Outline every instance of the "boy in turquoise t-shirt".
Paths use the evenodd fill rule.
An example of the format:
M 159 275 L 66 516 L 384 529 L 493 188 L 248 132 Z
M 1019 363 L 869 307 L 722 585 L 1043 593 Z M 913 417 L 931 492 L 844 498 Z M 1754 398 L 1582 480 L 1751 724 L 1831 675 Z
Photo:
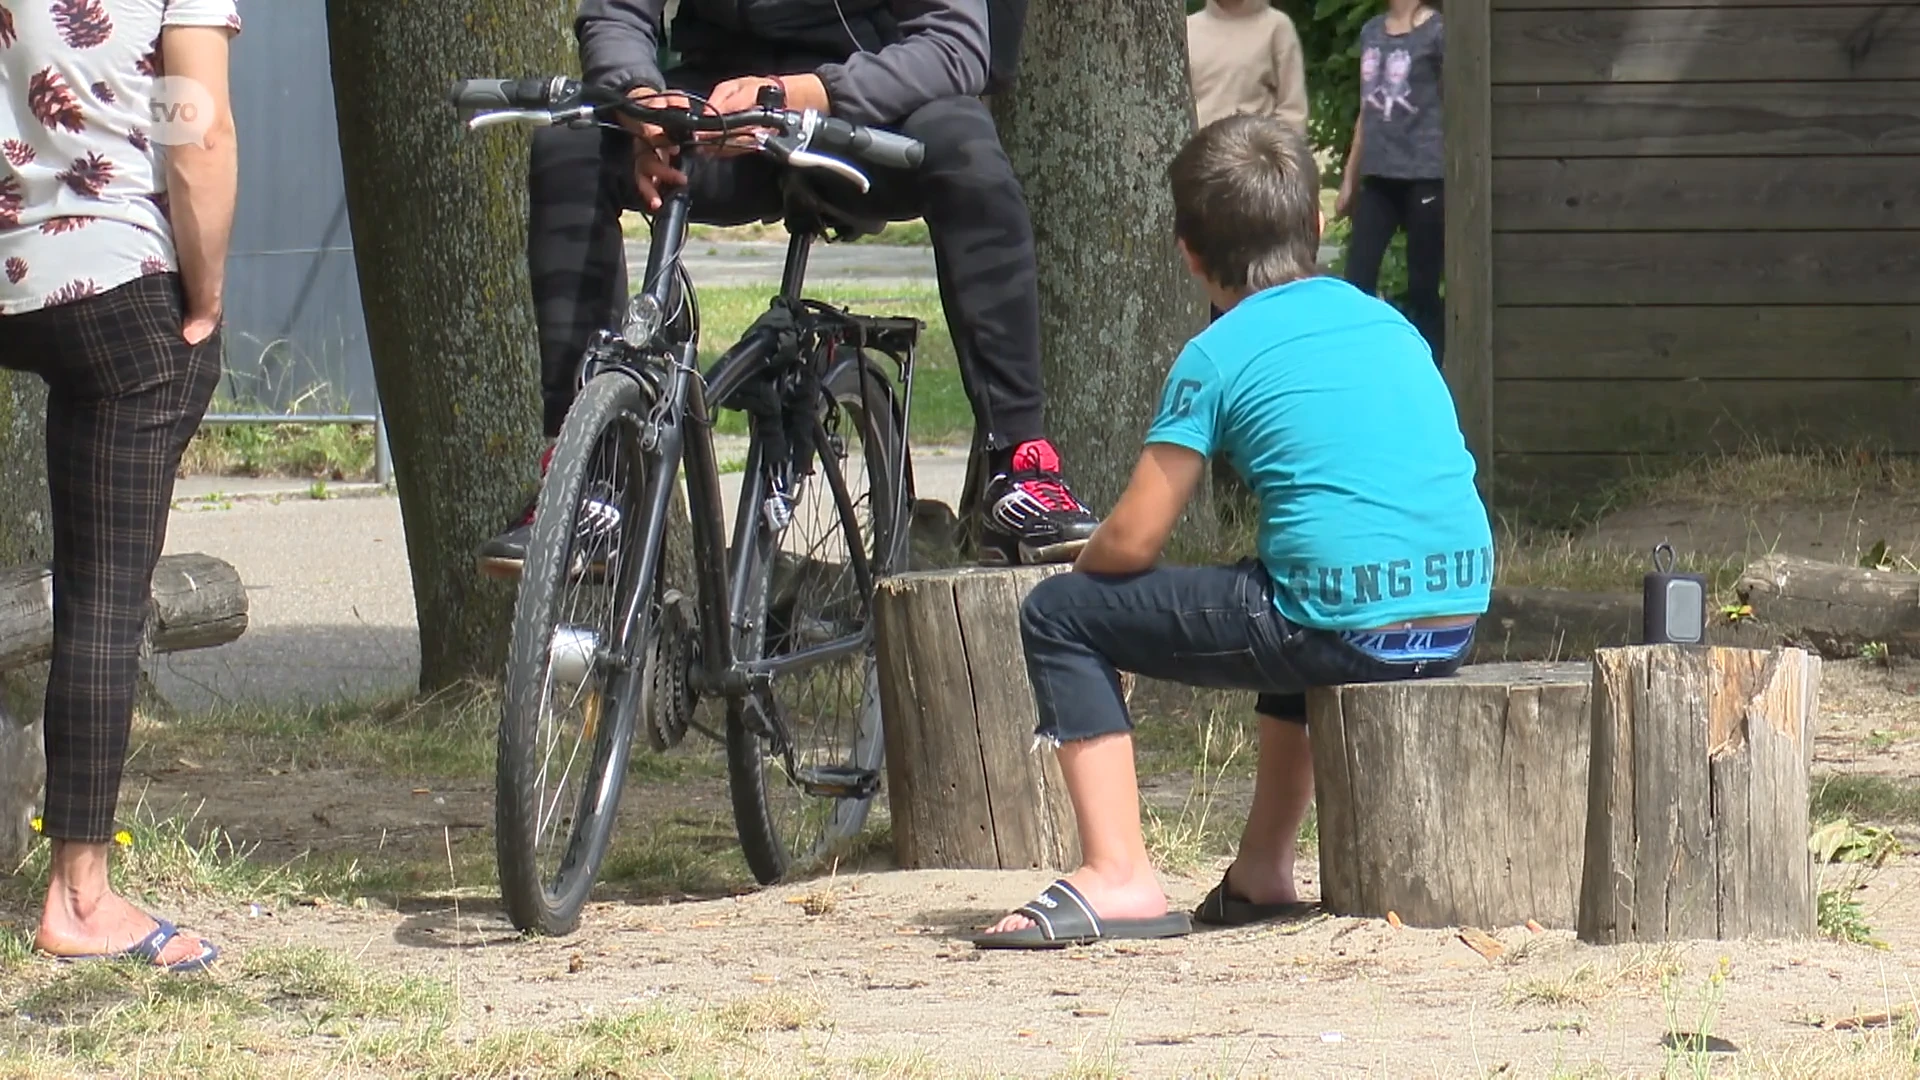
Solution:
M 1196 133 L 1170 166 L 1177 239 L 1189 266 L 1224 315 L 1191 341 L 1174 364 L 1130 485 L 1074 567 L 1036 587 L 1022 609 L 1022 632 L 1043 738 L 1053 743 L 1075 808 L 1084 864 L 975 940 L 982 947 L 1045 948 L 1106 938 L 1175 936 L 1191 929 L 1187 914 L 1171 913 L 1142 841 L 1131 729 L 1117 672 L 1259 694 L 1259 755 L 1254 800 L 1235 863 L 1193 914 L 1204 923 L 1239 925 L 1301 911 L 1294 880 L 1295 839 L 1313 794 L 1304 694 L 1312 686 L 1444 676 L 1461 665 L 1489 600 L 1493 566 L 1491 530 L 1451 398 L 1424 339 L 1394 308 L 1334 278 L 1314 276 L 1321 225 L 1316 168 L 1305 143 L 1287 124 L 1243 114 L 1218 121 Z M 1258 557 L 1228 568 L 1159 567 L 1161 550 L 1215 455 L 1223 455 L 1259 499 Z

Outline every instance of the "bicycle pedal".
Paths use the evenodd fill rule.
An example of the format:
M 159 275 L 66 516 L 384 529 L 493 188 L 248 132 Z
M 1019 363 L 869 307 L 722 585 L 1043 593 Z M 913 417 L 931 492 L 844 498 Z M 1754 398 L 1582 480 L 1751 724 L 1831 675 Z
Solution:
M 807 794 L 814 797 L 845 799 L 865 799 L 877 794 L 881 785 L 881 774 L 876 770 L 867 770 L 844 766 L 823 766 L 801 769 L 798 778 L 800 787 Z

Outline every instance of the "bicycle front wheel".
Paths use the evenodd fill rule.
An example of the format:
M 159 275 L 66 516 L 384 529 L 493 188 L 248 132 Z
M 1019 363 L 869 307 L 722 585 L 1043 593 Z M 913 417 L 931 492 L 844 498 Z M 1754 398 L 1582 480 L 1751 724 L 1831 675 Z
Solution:
M 638 679 L 608 651 L 620 640 L 628 590 L 654 585 L 633 580 L 643 547 L 658 539 L 644 536 L 647 476 L 653 462 L 640 451 L 640 431 L 650 399 L 631 377 L 613 373 L 597 377 L 581 391 L 559 436 L 541 493 L 515 607 L 498 744 L 496 784 L 496 843 L 503 900 L 513 925 L 522 931 L 561 936 L 574 930 L 608 847 L 634 732 Z M 642 596 L 638 611 L 647 612 L 650 597 Z
M 913 499 L 904 435 L 888 381 L 862 358 L 841 363 L 824 379 L 811 473 L 800 479 L 784 529 L 762 517 L 750 532 L 757 554 L 741 592 L 748 605 L 735 650 L 740 659 L 801 659 L 762 690 L 729 700 L 726 734 L 730 786 L 739 838 L 754 877 L 763 885 L 789 879 L 839 852 L 864 828 L 885 760 L 872 630 L 871 590 L 858 580 L 851 552 L 864 551 L 875 580 L 896 569 L 904 546 L 904 509 Z M 744 478 L 765 496 L 770 473 L 760 453 L 750 457 L 764 466 Z

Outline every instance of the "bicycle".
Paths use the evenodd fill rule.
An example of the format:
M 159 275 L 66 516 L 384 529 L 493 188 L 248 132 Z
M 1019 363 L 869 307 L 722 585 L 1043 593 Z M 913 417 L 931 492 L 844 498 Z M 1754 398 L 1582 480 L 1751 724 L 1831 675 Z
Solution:
M 657 752 L 674 748 L 691 730 L 724 744 L 735 830 L 757 881 L 774 884 L 837 853 L 864 828 L 885 757 L 871 625 L 874 582 L 902 565 L 914 487 L 905 438 L 919 320 L 859 315 L 801 296 L 812 244 L 879 230 L 825 198 L 805 174 L 830 172 L 865 193 L 869 178 L 845 158 L 890 168 L 917 168 L 922 147 L 908 137 L 789 109 L 771 87 L 755 108 L 731 114 L 645 105 L 566 79 L 462 81 L 452 96 L 473 130 L 508 123 L 605 126 L 620 114 L 660 127 L 689 152 L 713 137 L 734 141 L 751 130 L 746 148 L 780 161 L 790 240 L 781 285 L 765 314 L 702 372 L 698 298 L 682 258 L 692 206 L 685 188 L 666 195 L 654 216 L 646 272 L 618 327 L 598 330 L 580 363 L 580 392 L 560 432 L 539 499 L 513 616 L 496 774 L 497 853 L 504 903 L 517 929 L 560 936 L 574 930 L 606 854 L 637 727 Z M 730 536 L 711 425 L 722 408 L 745 412 L 751 436 Z M 690 596 L 667 573 L 675 480 L 683 470 L 692 541 Z M 726 701 L 724 730 L 716 732 L 693 714 L 699 701 L 718 697 Z

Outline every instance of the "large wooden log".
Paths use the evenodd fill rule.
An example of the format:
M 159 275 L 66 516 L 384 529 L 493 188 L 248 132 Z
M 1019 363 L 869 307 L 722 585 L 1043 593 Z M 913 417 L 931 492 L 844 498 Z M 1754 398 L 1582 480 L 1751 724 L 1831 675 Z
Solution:
M 1853 657 L 1868 643 L 1884 644 L 1894 655 L 1920 656 L 1920 575 L 1845 566 L 1785 555 L 1768 555 L 1746 566 L 1735 589 L 1761 620 L 1780 625 L 1830 658 Z
M 248 598 L 237 571 L 226 562 L 200 553 L 163 557 L 153 577 L 149 646 L 156 654 L 214 647 L 238 638 L 248 625 Z M 46 660 L 51 656 L 53 636 L 51 571 L 45 567 L 0 571 L 0 672 Z
M 1578 936 L 1593 944 L 1805 935 L 1814 929 L 1815 903 L 1808 837 L 1808 778 L 1822 661 L 1805 651 L 1643 646 L 1599 651 L 1593 659 L 1592 754 Z
M 1517 925 L 1531 918 L 1550 926 L 1572 926 L 1577 911 L 1585 808 L 1577 795 L 1586 785 L 1590 672 L 1585 663 L 1472 664 L 1450 678 L 1317 689 L 1309 694 L 1309 720 L 1316 785 L 1323 906 L 1335 914 L 1380 917 L 1391 911 L 1407 924 L 1423 927 Z
M 906 574 L 880 582 L 876 603 L 879 677 L 886 738 L 887 782 L 896 854 L 902 868 L 1071 869 L 1080 861 L 1072 807 L 1052 752 L 1035 752 L 1036 715 L 1019 632 L 1019 605 L 1036 583 L 1065 567 L 1009 570 L 965 569 Z

